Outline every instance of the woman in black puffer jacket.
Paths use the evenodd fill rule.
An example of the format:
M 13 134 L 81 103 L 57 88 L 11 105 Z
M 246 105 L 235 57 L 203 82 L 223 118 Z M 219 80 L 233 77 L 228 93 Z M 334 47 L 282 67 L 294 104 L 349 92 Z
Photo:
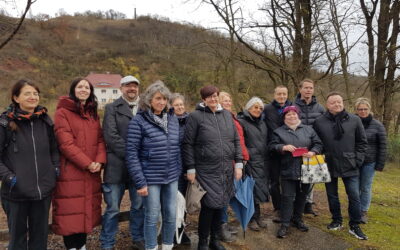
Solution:
M 59 154 L 53 130 L 53 122 L 47 114 L 47 109 L 38 105 L 40 92 L 37 86 L 25 80 L 20 80 L 13 87 L 11 93 L 12 104 L 0 117 L 0 164 L 1 198 L 2 206 L 7 216 L 10 238 L 8 249 L 12 250 L 23 249 L 34 249 L 43 250 L 47 249 L 48 220 L 51 198 L 56 182 L 59 164 Z
M 368 147 L 365 156 L 364 162 L 360 169 L 360 198 L 362 215 L 361 222 L 363 223 L 367 223 L 367 214 L 371 201 L 372 193 L 371 193 L 373 178 L 376 170 L 378 171 L 382 171 L 385 165 L 387 144 L 386 131 L 382 123 L 372 117 L 371 110 L 371 106 L 369 100 L 366 98 L 357 98 L 355 105 L 356 113 L 361 118 L 366 134 L 368 142 Z

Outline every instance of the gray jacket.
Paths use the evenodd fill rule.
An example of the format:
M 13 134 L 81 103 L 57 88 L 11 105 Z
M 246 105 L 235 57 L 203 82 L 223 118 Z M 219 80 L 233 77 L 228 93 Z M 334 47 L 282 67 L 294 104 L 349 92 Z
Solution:
M 342 120 L 342 125 L 344 133 L 340 140 L 335 140 L 333 127 L 335 122 L 330 116 L 328 111 L 315 120 L 314 128 L 317 133 L 323 142 L 326 161 L 332 177 L 344 177 L 359 176 L 359 169 L 364 160 L 368 144 L 363 125 L 359 117 L 355 115 L 347 113 Z
M 133 114 L 127 102 L 121 97 L 112 103 L 106 105 L 105 109 L 105 113 L 103 121 L 103 133 L 107 148 L 107 162 L 106 164 L 103 178 L 105 183 L 114 184 L 124 183 L 129 180 L 128 173 L 125 163 L 125 145 L 129 121 L 133 118 Z

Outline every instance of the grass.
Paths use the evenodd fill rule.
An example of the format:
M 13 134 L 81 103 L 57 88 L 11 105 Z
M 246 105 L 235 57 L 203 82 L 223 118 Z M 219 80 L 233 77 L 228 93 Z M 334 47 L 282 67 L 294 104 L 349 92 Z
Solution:
M 369 220 L 368 224 L 361 226 L 365 234 L 369 237 L 369 241 L 362 241 L 356 239 L 348 233 L 348 228 L 347 197 L 344 188 L 343 183 L 339 181 L 339 189 L 340 199 L 342 206 L 342 214 L 344 218 L 345 229 L 338 232 L 331 232 L 326 229 L 326 225 L 331 221 L 331 216 L 328 209 L 320 210 L 320 216 L 308 220 L 308 222 L 351 243 L 355 249 L 361 248 L 366 249 L 400 249 L 400 163 L 389 163 L 385 168 L 383 172 L 376 172 L 372 190 L 373 193 L 371 206 L 368 215 Z M 314 189 L 325 194 L 325 186 L 319 183 Z

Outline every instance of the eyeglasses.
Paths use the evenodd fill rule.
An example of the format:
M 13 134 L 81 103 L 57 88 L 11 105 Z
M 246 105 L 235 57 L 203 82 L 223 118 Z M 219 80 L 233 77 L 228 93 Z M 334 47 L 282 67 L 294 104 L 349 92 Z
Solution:
M 356 110 L 361 112 L 362 111 L 368 111 L 370 109 L 366 108 L 360 108 L 358 109 Z

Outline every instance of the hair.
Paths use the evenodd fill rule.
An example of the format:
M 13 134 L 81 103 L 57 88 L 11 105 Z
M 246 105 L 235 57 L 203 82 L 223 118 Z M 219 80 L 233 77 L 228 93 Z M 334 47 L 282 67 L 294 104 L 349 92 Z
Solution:
M 289 89 L 285 86 L 283 85 L 279 85 L 275 87 L 274 92 L 275 93 L 277 92 L 275 91 L 279 88 L 285 88 L 287 90 Z
M 25 79 L 21 79 L 15 83 L 11 89 L 10 98 L 11 98 L 11 102 L 17 107 L 19 107 L 19 105 L 14 99 L 14 97 L 19 97 L 19 96 L 21 93 L 22 88 L 26 86 L 30 86 L 32 87 L 40 94 L 40 88 L 30 81 Z M 18 125 L 14 122 L 16 121 L 9 121 L 9 126 L 11 131 L 17 131 L 18 129 Z
M 232 101 L 232 98 L 230 94 L 226 92 L 223 91 L 219 93 L 219 98 L 221 99 L 223 97 L 227 97 L 231 99 Z
M 179 93 L 172 93 L 170 97 L 170 98 L 169 102 L 171 106 L 172 106 L 172 104 L 176 101 L 174 100 L 181 99 L 183 103 L 185 103 L 185 99 L 184 96 Z
M 308 78 L 303 79 L 299 84 L 298 87 L 301 88 L 302 88 L 304 83 L 306 82 L 313 83 L 311 84 L 315 85 L 314 81 Z
M 170 91 L 160 79 L 149 86 L 147 88 L 141 96 L 140 98 L 140 102 L 139 106 L 143 111 L 147 111 L 152 109 L 151 105 L 151 101 L 154 96 L 156 93 L 160 93 L 162 95 L 167 99 L 167 103 L 166 110 L 170 109 L 169 108 L 168 102 L 169 102 L 171 94 Z
M 331 93 L 330 91 L 326 97 L 326 101 L 327 100 L 332 96 L 338 95 L 339 96 L 343 99 L 343 96 L 340 92 L 336 91 L 332 91 Z
M 70 87 L 69 93 L 69 97 L 74 101 L 77 108 L 80 109 L 81 101 L 76 97 L 75 92 L 76 86 L 83 80 L 88 82 L 89 84 L 90 90 L 90 94 L 84 105 L 84 110 L 88 112 L 93 118 L 98 119 L 97 109 L 98 105 L 97 99 L 95 95 L 94 94 L 94 88 L 91 82 L 87 79 L 82 77 L 79 77 L 72 80 Z
M 362 97 L 361 97 L 357 99 L 356 100 L 354 106 L 356 111 L 358 107 L 358 106 L 362 104 L 366 105 L 371 111 L 371 104 L 368 98 Z

